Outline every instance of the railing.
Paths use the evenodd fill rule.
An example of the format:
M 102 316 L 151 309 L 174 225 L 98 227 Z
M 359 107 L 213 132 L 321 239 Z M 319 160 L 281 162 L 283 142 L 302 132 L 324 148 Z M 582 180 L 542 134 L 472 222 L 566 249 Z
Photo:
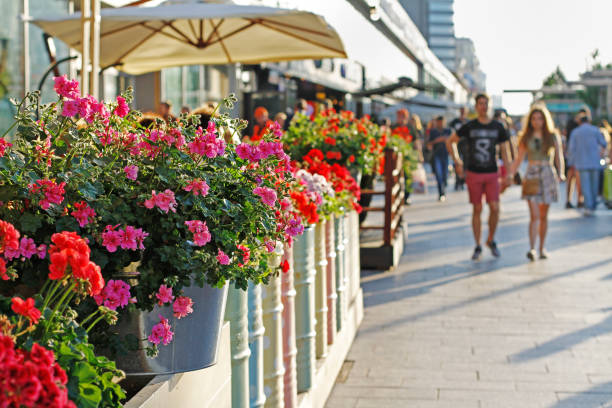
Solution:
M 354 211 L 307 228 L 302 236 L 296 238 L 294 246 L 282 256 L 289 262 L 289 271 L 271 280 L 268 285 L 249 285 L 248 293 L 235 288 L 231 293 L 226 319 L 230 320 L 232 331 L 232 407 L 301 408 L 322 407 L 345 358 L 362 315 L 362 299 L 359 295 L 359 256 L 358 217 Z
M 391 149 L 385 149 L 385 161 L 383 177 L 384 177 L 384 190 L 368 189 L 363 189 L 361 192 L 362 196 L 367 195 L 384 195 L 384 205 L 380 206 L 368 206 L 363 208 L 363 211 L 371 212 L 384 212 L 384 225 L 366 226 L 359 227 L 363 230 L 383 230 L 383 242 L 385 246 L 390 246 L 400 224 L 403 209 L 404 185 L 403 180 L 404 176 L 403 171 L 403 159 L 401 154 Z

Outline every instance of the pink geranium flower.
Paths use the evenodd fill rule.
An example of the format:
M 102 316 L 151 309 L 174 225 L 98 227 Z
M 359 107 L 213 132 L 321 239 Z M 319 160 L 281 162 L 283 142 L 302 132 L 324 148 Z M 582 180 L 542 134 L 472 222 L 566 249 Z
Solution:
M 171 302 L 174 298 L 171 287 L 168 287 L 164 284 L 160 286 L 156 295 L 159 305 L 163 305 L 163 304 Z
M 220 249 L 218 249 L 218 254 L 216 257 L 216 258 L 221 265 L 228 265 L 230 262 L 230 260 L 227 254 L 226 254 Z
M 54 180 L 44 179 L 42 180 L 37 180 L 35 184 L 30 184 L 29 189 L 30 193 L 36 194 L 42 191 L 44 198 L 40 200 L 39 205 L 40 203 L 41 208 L 45 210 L 49 208 L 51 204 L 61 204 L 64 198 L 63 195 L 65 194 L 64 187 L 66 185 L 65 181 L 58 184 Z
M 70 214 L 78 221 L 80 228 L 90 223 L 91 219 L 93 219 L 96 215 L 95 210 L 88 206 L 88 204 L 84 201 L 74 204 L 75 211 L 74 209 Z
M 115 252 L 121 244 L 123 237 L 124 232 L 120 230 L 116 230 L 118 225 L 115 226 L 107 225 L 102 235 L 103 240 L 102 245 L 106 247 L 109 252 Z
M 193 233 L 193 241 L 194 245 L 199 246 L 203 246 L 210 242 L 212 238 L 206 223 L 198 220 L 193 220 L 189 221 L 185 221 L 185 223 L 188 227 L 189 231 Z
M 237 264 L 241 267 L 242 267 L 249 262 L 250 258 L 250 250 L 248 247 L 239 244 L 236 248 L 243 252 L 242 259 L 242 263 Z
M 65 100 L 63 103 L 62 116 L 69 117 L 75 117 L 79 112 L 79 101 L 77 100 Z
M 270 188 L 266 187 L 256 187 L 253 191 L 253 193 L 261 197 L 263 203 L 271 207 L 274 207 L 275 203 L 276 203 L 277 197 L 276 191 Z
M 151 209 L 156 206 L 166 213 L 169 211 L 176 212 L 176 208 L 177 204 L 174 193 L 171 190 L 167 189 L 163 192 L 157 193 L 153 189 L 151 198 L 146 200 L 144 204 L 146 208 Z
M 193 312 L 193 302 L 191 298 L 184 296 L 178 296 L 174 302 L 173 307 L 174 316 L 180 319 L 180 318 L 184 317 Z
M 54 77 L 54 89 L 58 95 L 68 98 L 72 99 L 79 98 L 80 95 L 79 84 L 77 80 L 68 80 L 66 75 L 58 77 Z
M 169 344 L 172 340 L 174 334 L 171 330 L 171 327 L 167 319 L 160 315 L 159 314 L 160 322 L 153 327 L 152 332 L 148 337 L 148 341 L 158 346 L 161 342 L 164 346 L 165 345 Z
M 194 195 L 202 195 L 202 197 L 206 196 L 208 194 L 209 188 L 209 187 L 205 180 L 197 179 L 193 179 L 183 190 L 193 192 Z
M 112 310 L 116 310 L 118 308 L 127 306 L 131 299 L 130 296 L 130 285 L 124 281 L 118 280 L 109 280 L 107 284 L 99 295 L 94 296 L 94 299 L 98 305 L 104 304 L 104 306 Z
M 117 96 L 116 101 L 117 99 L 117 106 L 114 111 L 114 113 L 118 116 L 122 118 L 126 116 L 129 112 L 129 107 L 125 100 L 122 96 Z
M 125 172 L 127 178 L 131 180 L 136 180 L 138 175 L 139 168 L 135 165 L 129 165 L 124 168 L 124 172 Z
M 3 157 L 5 154 L 6 149 L 12 145 L 11 143 L 6 141 L 4 138 L 0 138 L 0 157 Z

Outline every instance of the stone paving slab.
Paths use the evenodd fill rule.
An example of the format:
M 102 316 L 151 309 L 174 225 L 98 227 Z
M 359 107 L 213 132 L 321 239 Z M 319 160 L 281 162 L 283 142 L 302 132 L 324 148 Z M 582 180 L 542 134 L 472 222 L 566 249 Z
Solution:
M 563 209 L 560 204 L 553 206 L 550 215 L 548 249 L 551 259 L 527 263 L 527 209 L 518 188 L 513 188 L 502 195 L 502 217 L 497 237 L 502 257 L 495 260 L 486 249 L 480 263 L 469 260 L 473 246 L 470 227 L 470 210 L 465 192 L 451 193 L 446 203 L 438 203 L 433 196 L 417 196 L 405 213 L 408 223 L 408 239 L 400 265 L 396 270 L 384 273 L 362 272 L 366 316 L 347 358 L 355 363 L 345 382 L 336 384 L 326 406 L 330 408 L 401 407 L 479 407 L 532 407 L 569 408 L 612 407 L 612 212 L 601 208 L 593 218 L 584 218 L 576 211 Z M 482 235 L 487 236 L 485 221 Z

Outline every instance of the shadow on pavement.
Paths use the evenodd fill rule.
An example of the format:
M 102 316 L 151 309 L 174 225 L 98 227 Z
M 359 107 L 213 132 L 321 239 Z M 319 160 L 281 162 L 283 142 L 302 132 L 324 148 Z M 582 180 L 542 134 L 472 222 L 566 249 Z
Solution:
M 410 315 L 377 325 L 371 326 L 360 331 L 360 333 L 376 332 L 386 326 L 400 325 L 429 317 L 434 316 L 477 303 L 520 291 L 540 285 L 547 282 L 566 277 L 606 265 L 612 262 L 612 257 L 604 260 L 570 269 L 564 272 L 553 274 L 545 277 L 509 287 L 504 289 L 494 291 L 485 295 L 475 297 L 451 304 L 432 309 L 428 311 Z M 384 299 L 385 294 L 380 294 L 384 297 L 378 300 L 373 296 L 369 296 L 366 286 L 364 284 L 364 293 L 368 295 L 366 305 L 369 306 L 374 302 L 385 303 L 394 299 Z M 393 281 L 394 276 L 389 275 L 389 283 L 386 288 L 390 289 L 398 286 Z M 479 273 L 486 273 L 498 269 L 494 263 L 486 272 Z M 472 276 L 473 274 L 462 277 Z
M 550 340 L 537 346 L 520 352 L 509 357 L 510 363 L 520 363 L 542 358 L 567 350 L 578 344 L 579 344 L 599 335 L 612 332 L 612 316 L 609 316 L 600 323 L 569 333 L 560 336 Z
M 577 407 L 586 408 L 592 408 L 609 407 L 608 403 L 612 400 L 612 382 L 597 385 L 582 393 L 578 393 L 562 400 L 548 408 L 573 408 Z

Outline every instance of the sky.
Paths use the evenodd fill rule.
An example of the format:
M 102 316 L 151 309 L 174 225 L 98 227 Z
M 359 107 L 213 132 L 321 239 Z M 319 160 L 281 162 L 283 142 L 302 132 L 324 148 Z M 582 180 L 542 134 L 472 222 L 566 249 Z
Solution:
M 474 41 L 476 52 L 481 64 L 481 68 L 487 75 L 487 93 L 500 95 L 504 89 L 538 89 L 544 80 L 558 65 L 569 80 L 579 80 L 579 73 L 584 72 L 592 51 L 599 48 L 600 60 L 604 65 L 612 62 L 612 0 L 455 0 L 455 37 L 469 37 Z M 511 114 L 520 114 L 526 112 L 532 99 L 530 94 L 504 94 L 503 103 Z

